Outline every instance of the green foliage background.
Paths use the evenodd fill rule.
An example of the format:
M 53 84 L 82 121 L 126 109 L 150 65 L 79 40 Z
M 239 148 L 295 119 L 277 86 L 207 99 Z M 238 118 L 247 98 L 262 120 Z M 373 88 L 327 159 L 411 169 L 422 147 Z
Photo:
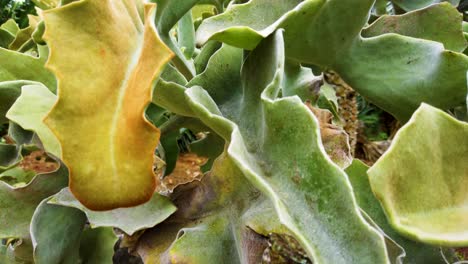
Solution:
M 27 15 L 29 14 L 36 15 L 35 7 L 34 3 L 30 0 L 24 0 L 23 2 L 12 0 L 0 0 L 0 24 L 2 24 L 9 19 L 14 19 L 20 28 L 24 28 L 28 26 L 28 19 Z

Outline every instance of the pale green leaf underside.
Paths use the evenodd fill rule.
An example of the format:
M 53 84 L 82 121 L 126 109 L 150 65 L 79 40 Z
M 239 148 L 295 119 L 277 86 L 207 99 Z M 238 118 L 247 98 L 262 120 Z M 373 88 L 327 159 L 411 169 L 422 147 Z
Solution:
M 372 189 L 377 197 L 381 202 L 393 227 L 401 233 L 413 239 L 432 244 L 441 244 L 449 246 L 468 246 L 468 193 L 465 188 L 468 184 L 468 124 L 458 121 L 444 112 L 426 104 L 422 104 L 410 120 L 397 134 L 390 148 L 368 172 Z
M 155 226 L 163 221 L 173 213 L 176 211 L 176 207 L 172 204 L 168 198 L 155 193 L 149 202 L 135 207 L 125 208 L 120 208 L 112 210 L 99 212 L 90 210 L 78 202 L 67 187 L 53 197 L 49 202 L 51 204 L 55 204 L 79 209 L 85 213 L 92 228 L 101 227 L 116 227 L 131 235 L 137 231 Z
M 369 167 L 359 160 L 354 160 L 351 166 L 345 169 L 352 184 L 353 188 L 358 204 L 380 228 L 387 235 L 403 247 L 406 253 L 403 263 L 416 264 L 424 263 L 427 264 L 438 264 L 443 263 L 443 259 L 440 248 L 411 240 L 401 235 L 391 227 L 379 202 L 373 194 L 367 173 Z
M 39 137 L 46 151 L 58 157 L 61 155 L 61 148 L 59 142 L 51 130 L 44 124 L 43 120 L 52 108 L 56 100 L 56 96 L 44 86 L 40 84 L 33 85 L 23 85 L 21 94 L 7 113 L 6 117 L 19 125 L 24 129 L 34 131 Z
M 25 81 L 19 80 L 21 81 L 8 81 L 0 82 L 0 123 L 4 123 L 9 122 L 5 115 L 16 100 L 20 95 L 22 86 L 29 85 L 37 84 L 39 83 L 29 81 Z

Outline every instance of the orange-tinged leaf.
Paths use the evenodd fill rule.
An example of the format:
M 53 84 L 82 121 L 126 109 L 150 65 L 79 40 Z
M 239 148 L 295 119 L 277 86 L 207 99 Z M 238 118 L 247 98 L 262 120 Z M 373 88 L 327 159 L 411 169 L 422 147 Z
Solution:
M 62 146 L 62 158 L 70 172 L 70 189 L 80 202 L 92 210 L 106 210 L 122 207 L 134 206 L 148 201 L 154 193 L 156 182 L 152 167 L 154 151 L 158 143 L 160 132 L 145 119 L 144 111 L 152 96 L 152 84 L 165 64 L 172 58 L 172 53 L 160 40 L 153 23 L 155 12 L 155 4 L 145 4 L 139 0 L 85 0 L 43 12 L 46 29 L 44 37 L 51 50 L 47 67 L 54 72 L 58 80 L 58 101 L 44 121 L 54 131 Z

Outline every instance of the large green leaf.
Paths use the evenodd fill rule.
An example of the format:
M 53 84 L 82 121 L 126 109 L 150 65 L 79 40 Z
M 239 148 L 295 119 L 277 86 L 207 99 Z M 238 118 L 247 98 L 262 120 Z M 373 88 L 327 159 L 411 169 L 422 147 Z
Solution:
M 62 7 L 45 11 L 43 15 L 46 27 L 44 38 L 52 51 L 47 65 L 56 75 L 59 80 L 59 94 L 57 103 L 44 121 L 54 132 L 61 143 L 63 160 L 70 169 L 70 189 L 80 202 L 89 208 L 96 210 L 102 210 L 134 206 L 148 201 L 153 195 L 156 185 L 156 180 L 153 171 L 153 154 L 159 139 L 159 130 L 152 125 L 144 117 L 145 108 L 151 99 L 153 83 L 172 55 L 170 51 L 159 38 L 153 23 L 156 10 L 154 4 L 144 5 L 143 1 L 120 0 L 114 1 L 85 0 L 71 3 Z
M 283 15 L 274 21 L 265 20 L 266 24 L 257 28 L 257 20 L 250 19 L 251 14 L 267 18 L 272 11 L 268 8 L 260 8 L 262 0 L 248 2 L 243 5 L 233 5 L 230 11 L 205 20 L 197 31 L 197 38 L 200 44 L 212 38 L 235 46 L 250 49 L 256 46 L 259 41 L 278 28 L 284 28 L 285 47 L 287 56 L 296 61 L 332 69 L 338 72 L 342 78 L 364 97 L 403 121 L 407 121 L 422 101 L 443 108 L 450 108 L 464 104 L 460 97 L 465 94 L 466 71 L 468 67 L 468 58 L 462 54 L 446 50 L 439 43 L 395 34 L 384 34 L 369 38 L 361 38 L 360 32 L 367 22 L 370 10 L 374 1 L 370 0 L 354 0 L 345 2 L 337 0 L 322 1 L 318 0 L 304 1 L 288 12 L 278 5 Z M 432 19 L 425 24 L 423 37 L 426 39 L 442 41 L 450 47 L 460 50 L 462 45 L 461 17 L 454 8 L 446 5 L 435 8 L 445 14 L 451 14 L 450 38 L 446 34 L 440 35 L 440 30 L 425 30 L 441 27 L 437 19 Z M 407 14 L 413 17 L 418 14 Z M 405 34 L 411 35 L 408 29 Z M 242 19 L 237 16 L 247 16 Z
M 44 199 L 36 210 L 33 217 L 31 225 L 31 236 L 33 240 L 34 250 L 34 257 L 35 263 L 57 264 L 62 263 L 71 264 L 86 263 L 90 264 L 94 263 L 99 264 L 113 263 L 112 260 L 114 253 L 114 245 L 117 239 L 112 227 L 104 227 L 90 228 L 86 226 L 87 219 L 85 214 L 81 211 L 72 207 L 50 204 L 52 200 Z M 106 213 L 108 218 L 113 213 L 114 219 L 119 219 L 123 215 L 110 211 Z M 63 192 L 63 191 L 51 199 L 55 201 L 57 196 L 61 196 Z M 89 218 L 91 222 L 96 219 Z M 79 208 L 84 208 L 81 204 Z
M 187 116 L 192 116 L 191 109 L 187 106 L 179 103 L 184 100 L 184 95 L 183 93 L 185 89 L 184 86 L 187 82 L 185 78 L 173 67 L 171 65 L 167 65 L 157 82 L 154 88 L 154 92 L 152 100 L 153 103 L 159 106 L 169 109 L 184 107 L 184 110 L 180 109 L 178 113 Z
M 135 207 L 125 208 L 120 208 L 108 211 L 98 212 L 89 210 L 78 201 L 71 193 L 67 187 L 53 197 L 48 203 L 79 209 L 85 213 L 92 228 L 105 227 L 115 227 L 120 229 L 129 235 L 133 235 L 137 231 L 155 226 L 164 220 L 176 211 L 176 207 L 169 201 L 169 199 L 159 194 L 155 193 L 150 201 L 144 204 Z
M 368 166 L 358 160 L 354 160 L 351 166 L 345 169 L 352 184 L 353 188 L 358 204 L 382 230 L 387 235 L 394 240 L 405 249 L 406 254 L 404 259 L 404 263 L 415 264 L 423 263 L 432 264 L 439 264 L 444 262 L 443 257 L 441 254 L 441 250 L 437 247 L 424 244 L 413 241 L 402 236 L 391 227 L 379 202 L 373 194 L 367 174 Z
M 44 68 L 44 64 L 48 54 L 46 46 L 39 46 L 39 57 L 35 57 L 25 54 L 1 48 L 0 49 L 0 61 L 2 61 L 0 68 L 0 81 L 6 81 L 27 80 L 36 81 L 42 83 L 52 91 L 55 92 L 56 88 L 56 82 L 55 78 L 51 72 Z
M 9 110 L 6 115 L 7 118 L 19 125 L 24 129 L 34 131 L 39 137 L 46 151 L 51 153 L 59 158 L 61 154 L 61 149 L 60 144 L 51 130 L 43 122 L 43 120 L 51 109 L 56 101 L 56 96 L 44 86 L 40 84 L 36 84 L 23 86 L 21 94 Z
M 80 238 L 86 222 L 86 217 L 83 213 L 76 209 L 55 205 L 47 204 L 48 199 L 44 199 L 38 206 L 34 214 L 32 219 L 30 232 L 34 248 L 34 259 L 36 264 L 76 264 L 80 263 L 79 249 L 80 243 Z
M 229 142 L 228 155 L 252 184 L 270 198 L 281 222 L 299 241 L 311 257 L 318 263 L 337 263 L 341 262 L 356 263 L 388 263 L 383 238 L 364 221 L 357 208 L 344 172 L 331 162 L 324 151 L 320 141 L 317 122 L 310 110 L 296 96 L 276 100 L 282 81 L 284 62 L 284 50 L 281 30 L 274 35 L 261 43 L 248 57 L 243 66 L 241 76 L 242 84 L 237 87 L 231 86 L 228 90 L 224 87 L 207 86 L 205 90 L 198 86 L 192 87 L 185 92 L 188 104 L 201 120 Z M 375 249 L 370 253 L 367 248 Z M 221 81 L 225 76 L 219 75 Z M 169 110 L 177 112 L 178 108 Z
M 468 57 L 463 54 L 445 50 L 440 43 L 411 38 L 393 34 L 385 34 L 374 38 L 357 40 L 349 51 L 340 62 L 336 64 L 335 68 L 346 82 L 373 103 L 392 114 L 400 120 L 407 121 L 413 112 L 423 102 L 429 103 L 440 108 L 445 109 L 464 104 L 463 99 L 465 94 L 466 72 L 468 68 Z
M 21 92 L 21 87 L 25 85 L 33 84 L 37 84 L 38 83 L 27 81 L 23 81 L 19 80 L 21 81 L 9 81 L 1 82 L 0 85 L 0 123 L 6 123 L 8 120 L 5 115 L 10 108 L 19 96 L 20 96 Z
M 465 189 L 468 184 L 467 156 L 468 150 L 468 124 L 459 121 L 440 110 L 423 103 L 410 120 L 397 134 L 390 148 L 368 172 L 372 189 L 382 204 L 391 225 L 402 234 L 416 240 L 437 245 L 456 246 L 468 246 L 468 231 L 467 211 L 468 194 Z
M 288 57 L 292 57 L 296 60 L 324 66 L 328 66 L 341 57 L 340 53 L 349 47 L 367 21 L 368 12 L 374 0 L 352 0 L 344 2 L 335 0 L 328 1 L 322 0 L 304 1 L 292 0 L 275 2 L 275 9 L 267 8 L 271 5 L 271 1 L 259 0 L 254 0 L 242 5 L 234 5 L 223 14 L 206 19 L 197 30 L 197 42 L 203 43 L 210 39 L 215 39 L 241 48 L 252 49 L 263 39 L 279 28 L 285 28 L 284 38 Z M 252 19 L 252 17 L 260 17 L 263 19 Z M 339 15 L 340 19 L 335 19 Z
M 30 183 L 25 186 L 15 188 L 1 181 L 0 182 L 0 238 L 9 238 L 20 239 L 24 245 L 31 244 L 29 231 L 32 218 L 37 206 L 46 198 L 54 194 L 67 185 L 68 181 L 67 176 L 67 169 L 62 165 L 57 171 L 45 174 L 38 174 Z M 32 252 L 26 249 L 27 253 L 18 252 L 18 254 L 32 256 Z M 17 250 L 23 250 L 21 245 Z
M 271 34 L 276 28 L 279 22 L 277 22 L 284 14 L 292 9 L 303 0 L 252 0 L 245 4 L 231 5 L 223 14 L 206 19 L 200 26 L 197 31 L 197 42 L 202 45 L 210 39 L 218 40 L 234 46 L 240 47 L 251 50 L 264 38 Z
M 382 16 L 371 25 L 363 30 L 362 36 L 367 38 L 388 33 L 394 33 L 411 37 L 436 41 L 444 44 L 445 49 L 459 52 L 463 52 L 467 46 L 467 42 L 464 37 L 460 25 L 462 15 L 448 3 L 441 3 L 443 4 L 434 5 L 424 9 L 398 16 Z
M 101 227 L 94 229 L 86 229 L 83 233 L 81 238 L 80 253 L 82 259 L 82 263 L 91 264 L 113 264 L 114 245 L 117 241 L 117 236 L 113 232 L 112 228 L 108 227 Z
M 231 89 L 236 88 L 241 86 L 241 76 L 242 50 L 223 44 L 222 48 L 220 49 L 211 56 L 204 71 L 195 77 L 186 85 L 187 87 L 200 86 L 207 90 L 211 94 L 216 97 L 212 98 L 221 105 L 229 99 L 229 95 L 232 91 Z

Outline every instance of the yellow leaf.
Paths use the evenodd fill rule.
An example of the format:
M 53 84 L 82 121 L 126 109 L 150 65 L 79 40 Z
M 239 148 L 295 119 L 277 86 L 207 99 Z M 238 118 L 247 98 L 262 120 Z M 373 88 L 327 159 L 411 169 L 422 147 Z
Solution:
M 50 56 L 46 66 L 55 74 L 58 80 L 58 101 L 44 121 L 54 131 L 62 146 L 62 158 L 70 172 L 70 189 L 79 201 L 91 210 L 106 210 L 122 207 L 129 207 L 144 203 L 152 197 L 156 186 L 156 181 L 152 166 L 153 162 L 153 154 L 159 140 L 160 132 L 145 119 L 144 111 L 152 96 L 152 85 L 166 63 L 172 58 L 173 54 L 160 40 L 154 25 L 155 5 L 136 0 L 84 0 L 44 12 L 44 19 L 46 27 L 44 37 L 50 48 Z

